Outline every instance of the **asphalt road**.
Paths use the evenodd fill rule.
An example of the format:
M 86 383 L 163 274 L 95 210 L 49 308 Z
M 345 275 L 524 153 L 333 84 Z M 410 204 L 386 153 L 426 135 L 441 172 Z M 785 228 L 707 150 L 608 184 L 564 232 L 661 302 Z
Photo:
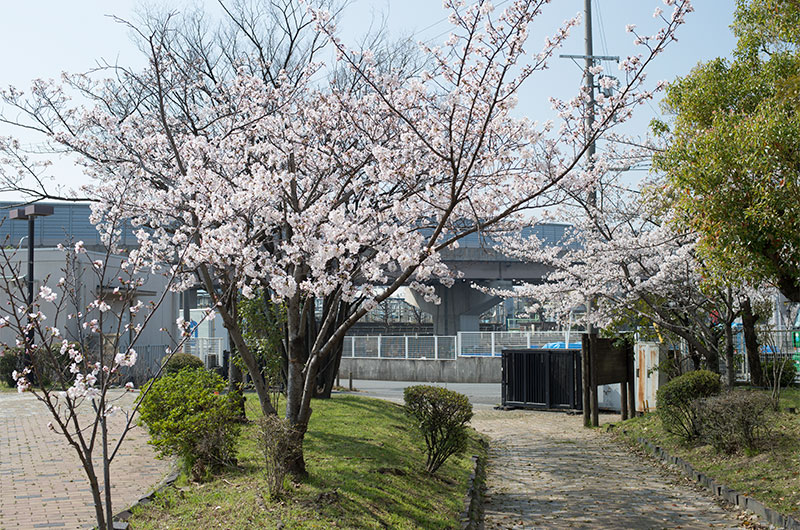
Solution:
M 467 395 L 474 408 L 478 409 L 485 408 L 492 408 L 500 404 L 501 398 L 501 383 L 428 383 L 393 381 L 357 380 L 353 380 L 354 389 L 358 395 L 365 395 L 403 404 L 403 391 L 406 387 L 421 384 L 426 384 L 444 387 Z M 349 383 L 343 378 L 340 383 L 345 389 Z

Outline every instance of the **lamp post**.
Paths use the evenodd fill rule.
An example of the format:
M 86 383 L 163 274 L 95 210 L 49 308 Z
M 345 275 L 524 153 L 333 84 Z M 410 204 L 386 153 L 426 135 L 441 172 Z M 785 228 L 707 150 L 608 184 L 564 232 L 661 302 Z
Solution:
M 35 218 L 48 216 L 54 214 L 54 207 L 41 204 L 33 204 L 22 208 L 18 208 L 10 211 L 9 218 L 13 220 L 28 220 L 28 265 L 27 282 L 28 286 L 27 309 L 29 316 L 31 312 L 34 298 L 34 250 Z M 22 368 L 30 367 L 32 363 L 32 354 L 31 350 L 34 337 L 32 328 L 27 332 L 25 350 L 22 361 Z

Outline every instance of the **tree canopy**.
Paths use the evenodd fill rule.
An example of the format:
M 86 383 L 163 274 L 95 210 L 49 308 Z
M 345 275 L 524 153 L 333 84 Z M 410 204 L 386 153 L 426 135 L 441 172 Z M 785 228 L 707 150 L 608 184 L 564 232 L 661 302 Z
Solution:
M 669 185 L 673 187 L 678 220 L 699 233 L 699 249 L 713 277 L 737 278 L 756 285 L 765 281 L 774 284 L 790 300 L 800 302 L 800 150 L 800 118 L 798 114 L 798 74 L 800 67 L 798 19 L 800 11 L 796 3 L 783 0 L 743 0 L 738 3 L 733 29 L 740 41 L 732 60 L 718 59 L 700 65 L 668 87 L 663 106 L 675 116 L 669 124 L 657 123 L 654 129 L 668 138 L 668 148 L 654 158 L 654 167 L 666 173 Z

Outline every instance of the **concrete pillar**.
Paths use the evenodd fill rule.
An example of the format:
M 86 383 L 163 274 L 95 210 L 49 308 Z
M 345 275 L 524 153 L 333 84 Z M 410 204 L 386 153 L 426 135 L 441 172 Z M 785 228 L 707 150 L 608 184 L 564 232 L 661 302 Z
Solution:
M 434 334 L 439 335 L 454 335 L 459 331 L 479 331 L 479 318 L 481 314 L 499 303 L 502 299 L 496 296 L 486 294 L 470 287 L 473 282 L 466 280 L 457 280 L 451 288 L 447 288 L 439 284 L 435 286 L 435 292 L 441 301 L 438 305 L 425 301 L 423 296 L 412 290 L 408 290 L 409 294 L 406 301 L 433 316 Z M 511 282 L 505 281 L 495 281 L 491 282 L 474 282 L 496 288 L 511 288 Z

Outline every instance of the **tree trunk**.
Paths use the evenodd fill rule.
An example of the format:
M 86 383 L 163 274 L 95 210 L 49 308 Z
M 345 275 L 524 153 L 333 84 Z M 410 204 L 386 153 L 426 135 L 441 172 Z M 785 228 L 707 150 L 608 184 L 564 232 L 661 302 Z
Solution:
M 223 321 L 235 348 L 237 352 L 241 357 L 250 374 L 264 415 L 271 415 L 277 413 L 271 402 L 269 394 L 269 389 L 266 383 L 256 360 L 248 348 L 241 334 L 238 324 L 227 311 L 221 311 Z
M 308 475 L 304 458 L 303 444 L 304 438 L 307 428 L 307 424 L 301 425 L 294 425 L 290 438 L 291 442 L 290 446 L 291 450 L 286 456 L 285 464 L 288 472 L 294 477 L 298 479 L 305 479 Z
M 89 480 L 96 514 L 96 518 L 99 530 L 106 530 L 107 526 L 103 506 L 99 482 L 94 470 L 91 459 L 91 453 L 88 451 L 84 451 L 83 466 Z
M 693 366 L 693 370 L 700 370 L 701 366 L 701 356 L 697 350 L 694 346 L 690 344 L 689 347 L 689 355 L 691 359 Z
M 289 356 L 289 365 L 287 387 L 287 404 L 286 417 L 293 430 L 290 447 L 291 451 L 287 457 L 287 470 L 297 479 L 305 479 L 308 475 L 305 465 L 303 450 L 303 439 L 308 425 L 302 421 L 301 416 L 305 378 L 303 372 L 304 364 L 295 358 L 295 354 L 290 347 Z
M 343 351 L 343 336 L 325 358 L 317 375 L 313 398 L 330 399 L 332 391 L 339 368 Z M 329 310 L 337 310 L 336 319 L 333 326 L 331 326 L 326 334 L 325 343 L 332 338 L 335 331 L 344 321 L 349 313 L 351 305 L 341 301 L 335 308 L 326 308 Z
M 238 411 L 239 421 L 246 422 L 245 400 L 243 392 L 243 375 L 241 370 L 234 361 L 236 354 L 236 349 L 229 332 L 229 346 L 230 350 L 229 359 L 228 386 L 229 393 L 236 395 L 236 404 Z
M 750 375 L 750 381 L 753 386 L 764 386 L 764 376 L 759 352 L 759 348 L 757 336 L 755 328 L 756 324 L 756 318 L 753 312 L 750 298 L 746 297 L 742 302 L 742 320 L 745 346 Z
M 317 376 L 317 383 L 314 397 L 322 399 L 330 399 L 339 369 L 343 351 L 343 340 L 340 340 L 328 356 L 323 368 Z
M 708 370 L 718 374 L 720 373 L 719 362 L 719 353 L 717 347 L 708 348 L 705 356 Z
M 735 383 L 735 365 L 733 337 L 732 323 L 726 321 L 724 325 L 725 343 L 725 351 L 726 371 L 725 375 L 726 381 L 726 385 L 731 389 Z
M 231 340 L 250 374 L 258 397 L 263 415 L 272 415 L 277 413 L 270 400 L 269 390 L 257 361 L 247 345 L 242 335 L 239 326 L 237 315 L 229 311 L 227 307 L 218 307 L 218 311 L 229 334 Z M 220 301 L 211 276 L 206 267 L 201 266 L 198 270 L 200 277 L 203 282 L 207 292 L 211 295 L 215 304 Z

